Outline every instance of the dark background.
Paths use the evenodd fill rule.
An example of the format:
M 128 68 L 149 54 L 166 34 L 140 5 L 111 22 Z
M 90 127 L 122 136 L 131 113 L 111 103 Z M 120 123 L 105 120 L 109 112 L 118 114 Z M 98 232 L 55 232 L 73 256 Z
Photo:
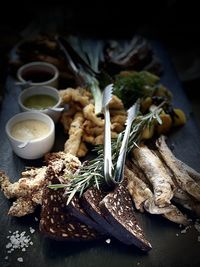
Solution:
M 29 32 L 36 33 L 38 29 L 41 31 L 49 33 L 53 32 L 68 33 L 79 33 L 94 37 L 104 38 L 108 37 L 119 38 L 127 38 L 138 32 L 149 38 L 155 38 L 161 41 L 168 51 L 177 71 L 179 77 L 188 96 L 191 101 L 194 111 L 200 118 L 200 111 L 199 107 L 200 101 L 200 43 L 199 39 L 200 27 L 197 1 L 164 0 L 162 1 L 146 1 L 142 0 L 138 1 L 93 1 L 90 3 L 86 1 L 49 0 L 51 1 L 20 1 L 14 2 L 10 1 L 4 2 L 5 7 L 0 10 L 0 93 L 2 96 L 4 89 L 4 82 L 6 75 L 7 56 L 11 48 Z

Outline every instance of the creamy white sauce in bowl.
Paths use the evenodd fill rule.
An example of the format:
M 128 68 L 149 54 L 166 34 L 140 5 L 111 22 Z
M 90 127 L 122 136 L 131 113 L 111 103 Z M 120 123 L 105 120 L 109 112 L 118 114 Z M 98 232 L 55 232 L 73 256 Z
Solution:
M 18 114 L 14 116 L 7 122 L 6 127 L 6 133 L 12 148 L 15 153 L 20 157 L 26 159 L 35 159 L 43 157 L 44 155 L 52 149 L 55 139 L 55 126 L 53 120 L 49 116 L 45 114 L 40 112 L 33 111 L 31 112 L 23 112 Z
M 18 122 L 12 126 L 10 134 L 15 138 L 21 141 L 28 141 L 37 139 L 42 138 L 48 135 L 50 129 L 49 128 L 47 124 L 39 120 L 35 120 L 31 119 L 30 120 L 26 120 Z

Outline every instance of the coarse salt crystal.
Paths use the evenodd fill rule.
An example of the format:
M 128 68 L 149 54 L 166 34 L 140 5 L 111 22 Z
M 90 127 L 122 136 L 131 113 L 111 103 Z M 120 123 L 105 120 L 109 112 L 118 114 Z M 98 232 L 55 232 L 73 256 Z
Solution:
M 33 234 L 35 232 L 35 228 L 34 230 L 31 226 L 29 229 L 30 229 L 30 233 Z
M 3 259 L 8 260 L 8 256 L 4 256 L 6 257 Z
M 20 258 L 17 258 L 18 263 L 19 262 L 23 262 L 23 258 L 22 257 L 18 257 Z
M 26 232 L 26 231 L 21 232 L 21 233 L 17 230 L 18 231 L 14 231 L 13 234 L 10 230 L 9 233 L 12 234 L 6 237 L 10 240 L 9 241 L 6 245 L 7 252 L 8 254 L 12 253 L 15 249 L 21 249 L 23 252 L 26 251 L 26 247 L 27 248 L 31 245 L 33 245 L 33 241 L 32 243 L 30 235 L 25 236 Z M 31 233 L 34 233 L 35 231 L 31 226 L 30 229 Z M 19 261 L 23 262 L 23 258 L 20 257 L 18 261 Z
M 181 233 L 184 234 L 188 231 L 187 230 L 191 228 L 191 226 L 186 226 L 182 231 L 181 229 Z
M 12 243 L 8 243 L 6 246 L 7 250 L 8 249 L 12 247 Z
M 36 216 L 35 219 L 36 223 L 38 220 L 38 218 Z
M 177 232 L 176 234 L 177 238 L 179 235 Z
M 106 239 L 105 243 L 106 242 L 108 244 L 110 244 L 111 240 L 112 239 Z
M 180 233 L 185 234 L 187 230 L 187 229 L 186 228 L 180 231 L 182 232 Z

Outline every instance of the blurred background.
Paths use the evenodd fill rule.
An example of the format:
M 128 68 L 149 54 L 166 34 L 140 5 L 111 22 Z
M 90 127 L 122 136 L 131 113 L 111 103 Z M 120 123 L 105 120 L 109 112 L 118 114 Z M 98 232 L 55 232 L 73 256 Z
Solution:
M 177 74 L 183 85 L 185 91 L 192 104 L 192 107 L 200 122 L 200 44 L 199 36 L 200 32 L 198 9 L 196 1 L 165 0 L 161 1 L 148 1 L 144 0 L 136 1 L 94 1 L 90 3 L 87 1 L 48 0 L 50 1 L 19 1 L 12 3 L 12 1 L 8 1 L 6 6 L 0 10 L 0 94 L 2 97 L 4 90 L 4 84 L 7 73 L 7 65 L 8 55 L 13 46 L 28 35 L 30 32 L 35 35 L 39 31 L 46 33 L 79 33 L 93 37 L 106 38 L 106 37 L 121 38 L 127 38 L 132 37 L 135 32 L 139 33 L 149 38 L 155 38 L 161 41 L 167 50 L 177 72 Z

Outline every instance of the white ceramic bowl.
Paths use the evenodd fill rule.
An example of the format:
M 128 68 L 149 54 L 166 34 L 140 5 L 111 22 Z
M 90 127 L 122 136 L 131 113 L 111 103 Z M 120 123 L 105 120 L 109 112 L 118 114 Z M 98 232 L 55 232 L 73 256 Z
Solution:
M 58 120 L 60 116 L 63 109 L 61 106 L 61 98 L 57 89 L 49 86 L 33 86 L 26 89 L 21 92 L 18 98 L 18 103 L 22 111 L 30 111 L 34 110 L 39 111 L 45 114 L 50 116 L 54 121 L 56 123 Z M 51 96 L 57 100 L 56 104 L 52 107 L 44 109 L 37 109 L 29 108 L 24 105 L 24 101 L 29 97 L 33 96 L 36 95 L 46 95 Z
M 23 84 L 21 85 L 28 83 L 29 86 L 40 86 L 44 85 L 53 87 L 58 88 L 58 85 L 59 71 L 55 65 L 45 62 L 37 61 L 35 62 L 31 62 L 24 65 L 19 68 L 17 72 L 17 76 L 18 80 Z
M 40 112 L 34 111 L 30 112 L 25 112 L 19 113 L 15 115 L 10 119 L 9 120 L 6 125 L 6 133 L 10 143 L 13 150 L 18 156 L 22 158 L 31 160 L 36 159 L 43 157 L 45 153 L 49 152 L 52 148 L 54 144 L 55 138 L 55 125 L 52 119 L 47 115 Z M 25 121 L 27 120 L 38 120 L 46 124 L 49 128 L 49 129 L 48 133 L 44 136 L 43 137 L 32 140 L 24 141 L 17 139 L 11 135 L 11 130 L 14 125 L 19 122 Z

